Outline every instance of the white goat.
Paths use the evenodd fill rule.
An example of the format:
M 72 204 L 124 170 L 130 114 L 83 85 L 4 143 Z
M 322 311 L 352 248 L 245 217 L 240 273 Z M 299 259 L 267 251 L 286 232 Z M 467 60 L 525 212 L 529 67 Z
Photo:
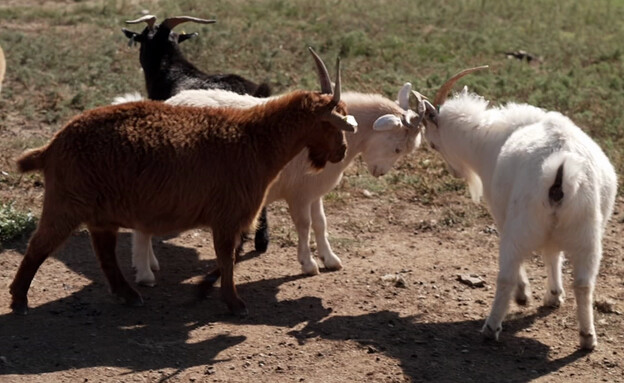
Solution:
M 418 127 L 410 125 L 409 120 L 416 115 L 408 107 L 411 86 L 408 82 L 399 92 L 399 104 L 379 95 L 348 92 L 343 93 L 341 97 L 348 109 L 358 122 L 358 132 L 346 134 L 348 146 L 347 155 L 343 161 L 335 164 L 328 164 L 321 172 L 311 173 L 306 149 L 294 158 L 285 168 L 269 189 L 265 204 L 285 199 L 298 234 L 298 259 L 305 274 L 314 275 L 319 273 L 319 268 L 312 256 L 310 245 L 310 224 L 314 230 L 319 255 L 328 269 L 338 270 L 342 268 L 341 261 L 332 250 L 327 237 L 326 218 L 323 207 L 322 197 L 338 184 L 344 171 L 361 152 L 371 174 L 377 177 L 386 174 L 398 159 L 407 154 L 420 145 L 421 135 Z M 221 90 L 187 90 L 165 101 L 170 104 L 200 106 L 226 106 L 244 108 L 264 103 L 273 98 L 258 98 Z M 159 270 L 158 261 L 154 255 L 149 234 L 136 232 L 133 238 L 133 265 L 137 270 L 136 279 L 137 283 L 153 286 L 156 280 L 152 270 Z
M 445 97 L 459 78 L 479 68 L 474 68 L 460 73 L 443 85 L 436 96 L 433 105 L 414 93 L 419 100 L 419 110 L 426 121 L 425 136 L 432 148 L 440 153 L 454 174 L 467 180 L 473 200 L 478 201 L 483 194 L 500 233 L 500 262 L 496 293 L 491 312 L 482 330 L 486 337 L 497 339 L 513 293 L 518 304 L 525 304 L 530 296 L 529 283 L 522 264 L 532 251 L 541 251 L 548 273 L 544 305 L 557 307 L 563 302 L 564 294 L 561 278 L 562 251 L 572 263 L 578 320 L 580 324 L 580 346 L 585 349 L 593 349 L 597 343 L 593 320 L 592 304 L 594 287 L 601 257 L 603 231 L 613 209 L 617 186 L 614 168 L 598 145 L 569 119 L 558 112 L 549 112 L 529 105 L 512 103 L 500 108 L 488 108 L 488 101 L 465 90 L 445 103 Z

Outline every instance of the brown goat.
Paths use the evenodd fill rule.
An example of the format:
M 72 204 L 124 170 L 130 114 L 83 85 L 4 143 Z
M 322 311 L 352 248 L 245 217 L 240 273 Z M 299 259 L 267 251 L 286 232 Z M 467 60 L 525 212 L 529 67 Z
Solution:
M 343 130 L 354 131 L 354 127 L 345 121 L 345 106 L 340 100 L 339 64 L 335 95 L 296 91 L 251 109 L 205 108 L 173 106 L 153 101 L 138 102 L 98 108 L 77 116 L 58 132 L 48 145 L 25 153 L 18 161 L 19 171 L 43 170 L 46 188 L 41 218 L 10 288 L 12 297 L 11 308 L 17 314 L 27 313 L 27 292 L 38 267 L 71 233 L 79 224 L 85 223 L 90 233 L 94 250 L 113 293 L 131 305 L 142 305 L 142 298 L 126 281 L 118 267 L 115 250 L 118 227 L 126 227 L 156 234 L 172 233 L 197 227 L 212 227 L 223 299 L 233 313 L 244 315 L 248 311 L 236 291 L 233 279 L 234 253 L 242 232 L 251 228 L 264 202 L 267 189 L 285 165 L 303 149 L 308 147 L 310 160 L 315 168 L 323 168 L 327 161 L 338 162 L 345 158 L 346 146 Z M 324 93 L 328 93 L 329 76 L 326 71 L 321 82 Z M 317 70 L 322 63 L 316 55 Z

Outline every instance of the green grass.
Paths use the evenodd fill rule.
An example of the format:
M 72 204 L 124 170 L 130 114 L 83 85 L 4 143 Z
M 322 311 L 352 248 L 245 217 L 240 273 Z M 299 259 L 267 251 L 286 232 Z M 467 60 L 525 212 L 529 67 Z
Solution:
M 145 88 L 138 60 L 138 48 L 130 48 L 120 29 L 126 26 L 123 21 L 137 17 L 144 8 L 161 19 L 167 16 L 185 14 L 219 20 L 215 25 L 184 24 L 176 29 L 201 35 L 182 44 L 184 54 L 206 72 L 235 72 L 257 81 L 269 81 L 276 92 L 302 88 L 318 88 L 315 73 L 306 46 L 313 46 L 331 64 L 338 54 L 342 57 L 344 89 L 379 92 L 391 97 L 405 81 L 410 81 L 423 94 L 432 95 L 446 78 L 465 67 L 489 63 L 491 69 L 465 78 L 461 83 L 487 98 L 495 105 L 511 101 L 526 102 L 565 113 L 597 140 L 614 163 L 619 174 L 624 174 L 624 45 L 624 1 L 592 0 L 565 1 L 443 0 L 432 2 L 405 0 L 332 1 L 274 0 L 216 0 L 207 5 L 203 0 L 162 0 L 157 2 L 103 1 L 86 0 L 42 7 L 37 0 L 25 0 L 12 6 L 0 6 L 0 42 L 7 56 L 7 73 L 0 98 L 0 148 L 13 158 L 21 151 L 20 136 L 3 133 L 41 130 L 48 138 L 74 115 L 84 110 L 109 103 L 115 95 Z M 412 157 L 413 161 L 381 179 L 375 179 L 362 172 L 345 177 L 346 185 L 382 193 L 405 191 L 416 194 L 422 203 L 434 203 L 441 194 L 464 192 L 463 182 L 452 179 L 434 152 L 424 152 Z M 536 65 L 507 59 L 503 51 L 523 49 L 542 58 Z M 129 26 L 139 32 L 144 26 Z
M 25 235 L 28 234 L 36 228 L 36 218 L 30 213 L 25 213 L 14 209 L 12 203 L 0 204 L 0 249 L 8 242 Z

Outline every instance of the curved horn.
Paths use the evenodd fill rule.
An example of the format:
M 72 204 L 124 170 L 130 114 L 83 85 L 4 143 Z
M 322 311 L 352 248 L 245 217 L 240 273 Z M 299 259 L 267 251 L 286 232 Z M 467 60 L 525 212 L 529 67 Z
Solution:
M 463 70 L 452 77 L 444 83 L 438 91 L 434 99 L 433 105 L 438 107 L 445 101 L 448 94 L 456 82 L 461 78 L 473 72 L 480 70 L 489 68 L 489 66 L 485 65 L 483 66 L 475 67 Z
M 326 94 L 331 94 L 332 92 L 331 82 L 328 71 L 323 61 L 313 49 L 312 47 L 308 47 L 309 50 L 313 57 L 315 62 L 319 80 L 321 87 L 321 93 Z
M 153 28 L 157 18 L 156 17 L 155 15 L 146 15 L 134 20 L 125 21 L 126 24 L 138 24 L 142 22 L 146 22 L 149 28 L 151 29 Z
M 209 24 L 216 23 L 216 20 L 210 20 L 187 16 L 179 16 L 175 17 L 167 18 L 160 24 L 170 30 L 171 30 L 178 25 L 185 22 L 193 22 L 203 24 Z
M 334 107 L 339 103 L 341 95 L 341 85 L 340 64 L 340 57 L 337 57 L 336 64 L 336 82 L 334 88 L 333 98 L 330 104 L 333 108 Z

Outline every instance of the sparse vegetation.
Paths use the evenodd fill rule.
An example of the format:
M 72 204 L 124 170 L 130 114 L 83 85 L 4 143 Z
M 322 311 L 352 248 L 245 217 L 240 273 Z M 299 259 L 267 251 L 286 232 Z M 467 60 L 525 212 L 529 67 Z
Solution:
M 27 234 L 34 230 L 36 226 L 36 219 L 33 214 L 29 212 L 27 213 L 19 211 L 14 208 L 12 203 L 0 204 L 0 248 L 1 250 L 4 244 L 23 235 Z

